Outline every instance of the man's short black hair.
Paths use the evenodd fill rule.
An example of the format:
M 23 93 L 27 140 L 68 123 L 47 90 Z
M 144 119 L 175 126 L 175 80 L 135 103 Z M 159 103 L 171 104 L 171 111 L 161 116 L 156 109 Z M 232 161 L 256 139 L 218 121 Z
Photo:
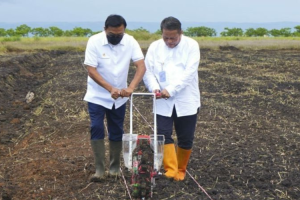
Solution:
M 112 27 L 118 27 L 122 25 L 124 25 L 124 28 L 126 28 L 127 24 L 125 20 L 122 16 L 113 14 L 114 15 L 109 15 L 106 20 L 105 23 L 105 28 Z
M 180 32 L 182 31 L 181 27 L 181 23 L 177 18 L 173 17 L 169 16 L 171 17 L 168 17 L 164 19 L 163 20 L 161 23 L 161 31 L 163 31 L 163 29 L 170 30 L 178 30 L 176 31 Z

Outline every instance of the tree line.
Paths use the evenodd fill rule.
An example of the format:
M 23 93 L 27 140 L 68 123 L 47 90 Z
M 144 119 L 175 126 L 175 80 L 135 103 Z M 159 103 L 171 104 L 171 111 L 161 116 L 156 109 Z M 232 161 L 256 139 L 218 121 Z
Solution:
M 67 30 L 65 31 L 59 28 L 54 26 L 47 28 L 38 27 L 33 29 L 25 24 L 19 26 L 14 29 L 8 29 L 0 28 L 0 37 L 31 37 L 29 36 L 38 37 L 89 37 L 99 32 L 94 32 L 90 29 L 86 28 L 76 27 L 71 30 Z M 244 31 L 243 29 L 239 28 L 230 28 L 226 27 L 220 34 L 221 37 L 234 36 L 243 37 L 241 36 L 250 37 L 261 37 L 265 36 L 282 37 L 300 37 L 300 25 L 294 27 L 295 31 L 293 32 L 291 28 L 272 29 L 270 30 L 261 27 L 256 29 L 252 28 L 249 28 Z M 184 32 L 185 35 L 193 37 L 214 37 L 218 35 L 215 29 L 203 26 L 199 27 L 191 27 L 187 28 Z M 130 33 L 141 34 L 145 34 L 152 35 L 149 31 L 141 27 L 137 29 L 131 30 L 126 29 L 126 32 Z M 159 35 L 161 34 L 161 30 L 157 30 L 154 34 Z
M 59 28 L 54 26 L 47 28 L 40 27 L 34 28 L 32 28 L 25 24 L 19 26 L 14 29 L 9 29 L 5 30 L 4 28 L 0 28 L 0 37 L 27 37 L 31 36 L 38 37 L 64 37 L 62 36 L 69 37 L 88 37 L 96 33 L 97 32 L 94 32 L 90 29 L 86 29 L 79 27 L 75 27 L 74 29 L 65 31 Z

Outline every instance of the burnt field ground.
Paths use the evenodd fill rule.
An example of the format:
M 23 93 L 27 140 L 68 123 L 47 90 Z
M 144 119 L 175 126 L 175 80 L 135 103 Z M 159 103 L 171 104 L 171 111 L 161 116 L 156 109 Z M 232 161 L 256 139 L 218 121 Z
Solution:
M 277 199 L 300 199 L 300 78 L 300 50 L 241 50 L 234 48 L 224 47 L 217 50 L 201 49 L 201 60 L 199 68 L 202 107 L 199 113 L 194 145 L 185 182 L 171 182 L 161 177 L 156 182 L 153 199 L 211 199 L 237 200 L 252 199 Z M 51 199 L 55 200 L 74 199 L 129 199 L 126 184 L 129 188 L 130 174 L 123 166 L 122 169 L 125 179 L 108 177 L 103 183 L 89 183 L 89 177 L 94 171 L 94 166 L 89 137 L 89 119 L 86 104 L 82 99 L 86 88 L 86 72 L 82 66 L 83 52 L 53 51 L 41 51 L 29 53 L 9 53 L 0 56 L 0 195 L 3 200 Z M 133 118 L 135 132 L 141 134 L 152 134 L 151 126 L 153 117 L 151 113 L 152 103 L 151 99 L 139 97 L 134 100 L 135 107 L 139 110 L 143 117 L 136 111 Z M 127 110 L 125 132 L 129 133 L 129 110 Z M 34 92 L 34 98 L 27 103 L 25 99 L 28 92 Z M 146 92 L 142 82 L 135 92 Z M 135 69 L 130 69 L 130 81 Z M 208 193 L 207 196 L 200 187 Z

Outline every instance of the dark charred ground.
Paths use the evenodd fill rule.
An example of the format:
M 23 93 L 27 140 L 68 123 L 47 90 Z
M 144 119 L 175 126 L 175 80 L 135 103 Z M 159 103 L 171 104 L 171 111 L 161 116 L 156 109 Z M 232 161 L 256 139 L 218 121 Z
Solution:
M 300 199 L 300 174 L 299 170 L 300 158 L 300 127 L 299 123 L 300 109 L 300 50 L 241 50 L 234 48 L 223 48 L 219 50 L 202 49 L 199 73 L 202 105 L 197 126 L 193 151 L 188 168 L 189 173 L 184 182 L 173 182 L 160 178 L 154 191 L 153 199 L 210 199 L 193 180 L 197 181 L 213 199 L 295 199 Z M 89 183 L 89 177 L 94 171 L 94 163 L 89 141 L 89 119 L 86 107 L 86 103 L 82 101 L 86 87 L 86 72 L 81 65 L 84 53 L 59 51 L 42 51 L 31 53 L 12 53 L 0 56 L 0 194 L 3 200 L 15 199 L 130 199 L 123 178 L 118 179 L 110 177 L 103 183 Z M 152 100 L 138 97 L 133 103 L 145 118 L 147 122 L 135 111 L 133 120 L 135 133 L 151 134 L 152 130 L 146 122 L 152 123 Z M 31 103 L 25 103 L 25 96 L 30 91 L 36 95 Z M 125 178 L 129 184 L 130 173 L 122 167 Z M 127 112 L 125 132 L 129 132 L 129 117 Z M 146 92 L 141 83 L 137 91 Z M 131 68 L 129 81 L 133 77 L 134 69 Z

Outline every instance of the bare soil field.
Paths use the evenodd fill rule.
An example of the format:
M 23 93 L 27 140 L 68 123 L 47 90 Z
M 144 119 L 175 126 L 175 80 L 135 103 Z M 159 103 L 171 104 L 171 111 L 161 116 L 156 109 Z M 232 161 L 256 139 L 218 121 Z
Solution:
M 201 49 L 201 60 L 199 68 L 199 82 L 202 105 L 199 116 L 193 149 L 186 179 L 181 182 L 173 182 L 161 177 L 157 179 L 153 195 L 153 199 L 238 200 L 300 199 L 300 51 L 296 50 L 241 50 L 228 45 L 217 50 Z M 94 163 L 90 145 L 89 120 L 86 103 L 82 100 L 85 93 L 87 74 L 82 64 L 84 52 L 58 51 L 40 51 L 31 53 L 17 52 L 0 55 L 0 199 L 7 200 L 48 199 L 54 200 L 77 199 L 130 199 L 127 188 L 130 187 L 130 172 L 122 166 L 123 177 L 118 178 L 108 177 L 105 181 L 98 183 L 89 183 L 89 176 L 94 173 Z M 152 134 L 152 101 L 148 98 L 139 97 L 133 102 L 139 112 L 135 111 L 134 118 L 134 131 L 140 134 Z M 126 111 L 125 133 L 129 133 L 129 110 Z M 142 82 L 135 92 L 147 92 Z M 29 91 L 34 93 L 34 98 L 25 98 Z M 133 77 L 134 69 L 130 70 L 129 81 Z

